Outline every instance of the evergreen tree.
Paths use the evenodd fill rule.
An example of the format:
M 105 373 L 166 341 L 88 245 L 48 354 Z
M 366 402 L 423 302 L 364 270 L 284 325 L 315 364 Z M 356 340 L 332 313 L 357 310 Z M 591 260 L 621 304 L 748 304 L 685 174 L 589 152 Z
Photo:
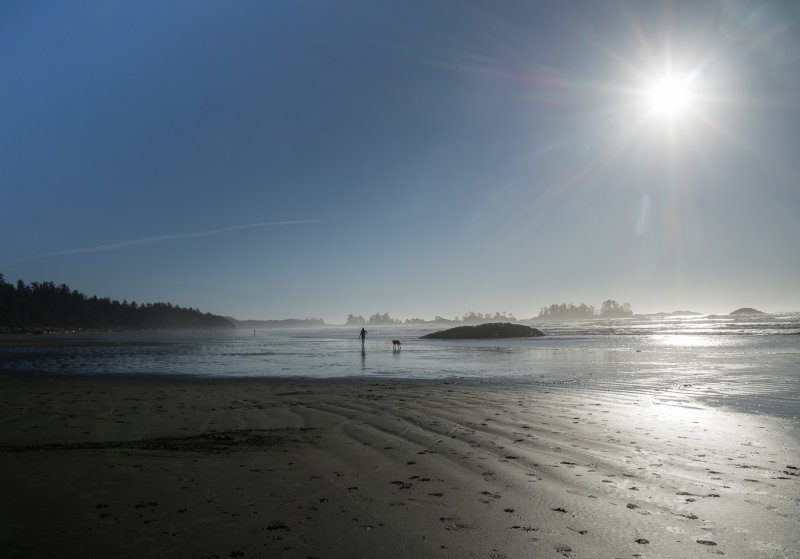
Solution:
M 66 329 L 70 330 L 79 329 L 103 330 L 110 329 L 157 329 L 232 328 L 233 324 L 225 318 L 201 312 L 195 309 L 187 309 L 167 303 L 160 303 L 144 306 L 94 296 L 89 298 L 77 291 L 73 291 L 65 284 L 57 286 L 52 282 L 33 282 L 28 286 L 20 279 L 14 287 L 6 282 L 4 276 L 0 273 L 0 328 L 12 330 Z

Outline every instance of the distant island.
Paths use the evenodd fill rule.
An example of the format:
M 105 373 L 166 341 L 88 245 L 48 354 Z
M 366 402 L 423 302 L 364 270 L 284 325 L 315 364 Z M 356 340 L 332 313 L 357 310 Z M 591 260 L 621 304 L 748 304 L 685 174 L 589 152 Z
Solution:
M 393 317 L 387 312 L 383 313 L 375 313 L 366 319 L 361 315 L 348 314 L 344 325 L 350 326 L 375 325 L 398 325 L 402 324 L 411 325 L 436 324 L 476 324 L 490 321 L 501 322 L 516 322 L 517 320 L 513 314 L 507 314 L 506 312 L 484 313 L 469 311 L 460 318 L 456 316 L 454 319 L 448 319 L 437 315 L 431 320 L 427 320 L 420 318 L 408 318 L 403 321 Z
M 488 323 L 486 324 L 454 327 L 450 329 L 432 333 L 423 336 L 420 338 L 435 339 L 488 339 L 511 338 L 524 338 L 544 336 L 542 332 L 535 328 L 519 324 L 503 323 Z
M 571 303 L 553 304 L 548 307 L 543 307 L 536 318 L 540 320 L 587 320 L 599 318 L 630 318 L 634 315 L 629 303 L 620 303 L 610 298 L 602 303 L 600 311 L 596 311 L 594 306 L 583 303 L 577 306 Z
M 0 333 L 43 333 L 47 331 L 110 330 L 208 329 L 218 328 L 233 329 L 233 324 L 223 317 L 202 312 L 197 309 L 185 308 L 167 303 L 154 303 L 140 304 L 125 301 L 121 302 L 107 298 L 90 297 L 63 284 L 57 286 L 52 282 L 34 282 L 26 284 L 20 280 L 14 285 L 7 283 L 0 273 Z
M 762 312 L 753 308 L 749 308 L 745 307 L 746 308 L 741 308 L 734 311 L 729 314 L 733 316 L 740 315 L 762 315 L 767 313 Z

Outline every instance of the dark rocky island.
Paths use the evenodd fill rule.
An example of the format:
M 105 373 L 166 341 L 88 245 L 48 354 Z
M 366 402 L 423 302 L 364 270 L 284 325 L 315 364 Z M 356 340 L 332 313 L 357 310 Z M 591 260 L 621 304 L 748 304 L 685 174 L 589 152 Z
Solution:
M 740 308 L 730 313 L 730 315 L 761 315 L 765 314 L 764 312 L 757 310 L 753 308 Z
M 479 325 L 461 326 L 425 335 L 420 338 L 439 339 L 488 339 L 511 338 L 523 338 L 545 336 L 540 330 L 525 325 L 506 323 L 489 323 Z

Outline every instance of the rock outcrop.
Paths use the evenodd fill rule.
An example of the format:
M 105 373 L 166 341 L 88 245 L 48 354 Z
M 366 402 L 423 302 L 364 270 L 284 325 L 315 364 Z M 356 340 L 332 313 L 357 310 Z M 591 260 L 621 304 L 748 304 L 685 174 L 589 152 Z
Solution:
M 422 336 L 422 338 L 437 339 L 489 339 L 512 338 L 524 338 L 544 336 L 542 332 L 535 328 L 520 324 L 502 323 L 488 323 L 474 326 L 461 326 L 442 331 L 432 333 Z
M 761 315 L 765 314 L 764 312 L 757 310 L 753 308 L 740 308 L 730 313 L 730 315 Z

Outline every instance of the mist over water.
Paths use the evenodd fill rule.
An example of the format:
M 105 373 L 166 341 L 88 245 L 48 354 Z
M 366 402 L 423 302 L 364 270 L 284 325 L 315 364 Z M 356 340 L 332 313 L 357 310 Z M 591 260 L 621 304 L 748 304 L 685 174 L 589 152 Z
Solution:
M 329 379 L 447 379 L 453 381 L 519 382 L 637 392 L 649 398 L 681 404 L 700 403 L 716 406 L 731 406 L 743 411 L 800 417 L 800 314 L 778 314 L 750 316 L 654 317 L 533 324 L 547 335 L 541 338 L 490 340 L 420 340 L 422 335 L 447 326 L 371 326 L 363 347 L 356 327 L 337 327 L 253 330 L 152 333 L 124 333 L 71 336 L 66 344 L 54 339 L 38 339 L 36 345 L 0 345 L 0 364 L 4 369 L 79 374 L 160 374 L 212 377 L 259 377 Z M 393 338 L 403 343 L 401 351 L 392 350 Z

